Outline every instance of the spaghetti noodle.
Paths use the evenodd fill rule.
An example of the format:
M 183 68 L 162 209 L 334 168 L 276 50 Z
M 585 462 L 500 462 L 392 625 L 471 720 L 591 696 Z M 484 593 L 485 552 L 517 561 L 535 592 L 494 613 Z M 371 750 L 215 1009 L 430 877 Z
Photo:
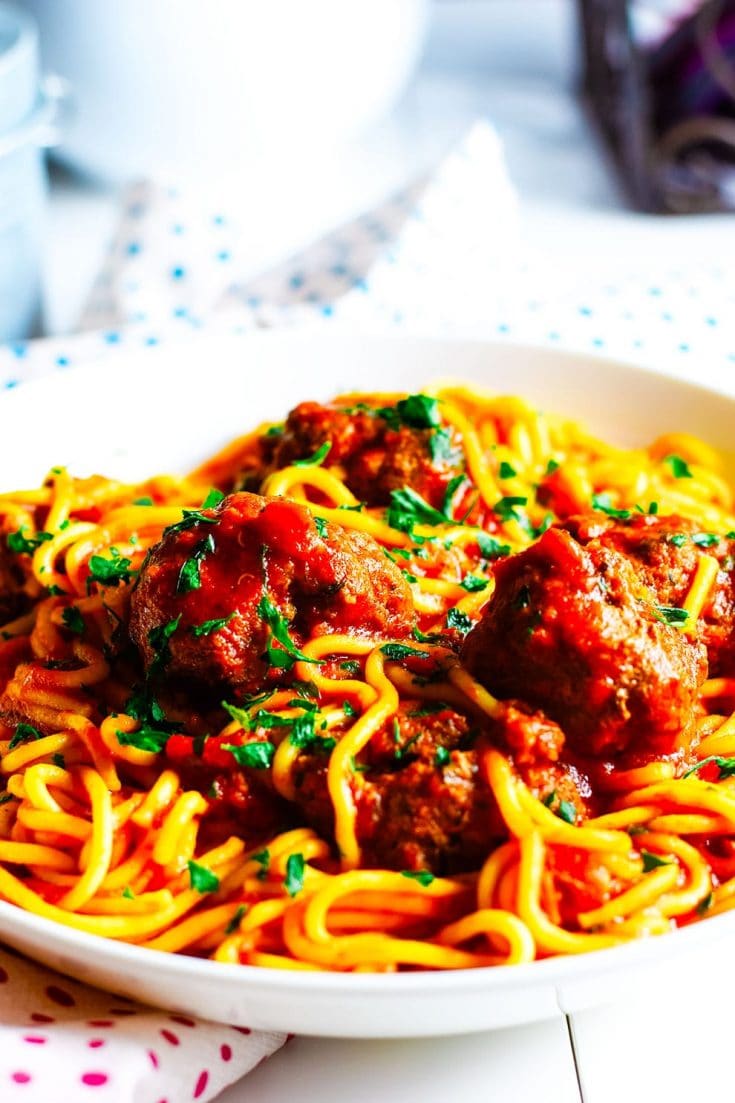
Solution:
M 490 966 L 608 947 L 735 907 L 735 523 L 732 494 L 713 451 L 695 438 L 673 433 L 632 451 L 594 439 L 580 427 L 525 403 L 449 382 L 417 395 L 346 395 L 327 406 L 303 402 L 283 425 L 262 425 L 185 478 L 155 477 L 138 486 L 54 469 L 40 487 L 0 494 L 0 897 L 16 906 L 80 930 L 158 949 L 275 968 L 385 971 Z M 618 670 L 609 703 L 592 657 L 600 611 L 600 649 Z M 661 702 L 662 664 L 674 690 Z M 640 663 L 629 677 L 631 635 Z M 544 665 L 551 647 L 560 649 L 550 672 Z M 613 627 L 624 616 L 626 642 Z

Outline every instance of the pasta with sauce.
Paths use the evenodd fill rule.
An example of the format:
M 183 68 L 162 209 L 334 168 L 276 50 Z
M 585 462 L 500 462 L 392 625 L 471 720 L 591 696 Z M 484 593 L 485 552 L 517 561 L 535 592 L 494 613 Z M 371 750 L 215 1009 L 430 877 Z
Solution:
M 233 443 L 187 477 L 156 476 L 137 486 L 53 469 L 40 487 L 0 495 L 0 899 L 69 927 L 158 949 L 274 968 L 377 972 L 509 964 L 612 946 L 729 909 L 735 898 L 735 516 L 718 456 L 701 441 L 677 432 L 631 451 L 600 441 L 562 417 L 533 410 L 526 402 L 447 382 L 414 395 L 356 394 L 298 405 L 283 424 L 265 425 Z

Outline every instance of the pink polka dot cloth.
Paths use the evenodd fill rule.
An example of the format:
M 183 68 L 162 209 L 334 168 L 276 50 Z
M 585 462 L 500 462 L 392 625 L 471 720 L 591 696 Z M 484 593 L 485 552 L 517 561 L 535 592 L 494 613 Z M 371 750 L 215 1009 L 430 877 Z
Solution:
M 189 1100 L 206 1103 L 282 1046 L 286 1036 L 211 1023 L 138 1005 L 122 997 L 113 996 L 61 976 L 0 947 L 0 1100 L 4 1103 L 182 1103 Z

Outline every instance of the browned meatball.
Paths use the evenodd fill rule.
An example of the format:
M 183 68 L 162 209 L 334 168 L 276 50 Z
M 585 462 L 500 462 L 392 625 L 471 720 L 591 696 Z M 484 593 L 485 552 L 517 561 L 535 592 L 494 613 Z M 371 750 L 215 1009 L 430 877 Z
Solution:
M 707 649 L 710 673 L 714 675 L 735 673 L 735 541 L 706 532 L 696 522 L 674 515 L 665 516 L 633 514 L 629 519 L 614 520 L 598 513 L 569 519 L 564 526 L 583 544 L 594 541 L 620 552 L 632 560 L 643 580 L 655 594 L 658 603 L 668 606 L 681 606 L 689 591 L 701 556 L 706 554 L 719 560 L 720 569 L 699 619 L 701 637 Z
M 585 548 L 566 531 L 551 528 L 533 546 L 497 564 L 496 587 L 479 623 L 466 638 L 461 657 L 464 665 L 498 697 L 518 697 L 541 709 L 560 724 L 574 750 L 581 754 L 610 755 L 630 749 L 659 755 L 671 753 L 688 743 L 698 690 L 708 671 L 703 647 L 666 622 L 656 606 L 654 594 L 641 581 L 631 562 L 617 551 L 593 542 Z
M 436 509 L 442 508 L 448 485 L 453 478 L 464 473 L 462 451 L 456 430 L 441 423 L 438 404 L 424 396 L 413 397 L 388 407 L 373 408 L 362 405 L 351 407 L 304 402 L 291 411 L 273 455 L 273 468 L 279 468 L 314 454 L 327 442 L 330 446 L 326 462 L 343 466 L 347 485 L 358 498 L 371 506 L 388 505 L 393 490 L 409 487 L 419 494 Z M 436 429 L 441 429 L 441 447 L 436 446 Z
M 415 623 L 410 590 L 399 570 L 370 536 L 315 520 L 307 508 L 286 500 L 240 492 L 224 499 L 217 507 L 168 530 L 146 559 L 131 601 L 130 632 L 149 671 L 246 692 L 261 689 L 267 677 L 275 680 L 293 665 L 294 653 L 309 635 L 346 632 L 379 637 L 407 635 Z
M 365 760 L 353 786 L 357 810 L 356 830 L 366 865 L 403 870 L 427 869 L 439 874 L 478 868 L 494 847 L 507 836 L 507 831 L 478 763 L 486 742 L 523 744 L 527 752 L 515 766 L 536 795 L 572 802 L 579 813 L 586 807 L 570 770 L 552 759 L 564 738 L 555 724 L 511 705 L 507 719 L 481 727 L 466 716 L 448 707 L 429 714 L 402 706 L 396 718 L 377 733 L 362 756 Z M 333 834 L 333 812 L 327 789 L 325 756 L 306 755 L 299 758 L 295 771 L 296 800 L 306 821 L 327 838 Z

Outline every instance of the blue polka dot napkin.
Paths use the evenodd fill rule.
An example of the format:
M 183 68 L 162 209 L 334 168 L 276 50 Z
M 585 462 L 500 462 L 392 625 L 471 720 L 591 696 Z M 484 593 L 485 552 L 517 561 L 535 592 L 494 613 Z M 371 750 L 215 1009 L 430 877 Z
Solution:
M 234 210 L 208 209 L 187 193 L 147 182 L 131 186 L 124 198 L 119 227 L 82 319 L 79 335 L 0 347 L 0 386 L 14 386 L 29 378 L 127 350 L 183 338 L 195 331 L 242 333 L 267 326 L 331 326 L 361 331 L 404 328 L 418 334 L 485 337 L 605 353 L 691 376 L 704 364 L 710 377 L 735 376 L 735 336 L 732 273 L 715 264 L 661 271 L 656 257 L 635 258 L 626 277 L 590 283 L 564 267 L 564 257 L 542 257 L 524 242 L 522 211 L 507 172 L 499 139 L 488 123 L 478 122 L 432 173 L 370 212 L 339 228 L 274 270 L 252 276 L 246 237 Z

